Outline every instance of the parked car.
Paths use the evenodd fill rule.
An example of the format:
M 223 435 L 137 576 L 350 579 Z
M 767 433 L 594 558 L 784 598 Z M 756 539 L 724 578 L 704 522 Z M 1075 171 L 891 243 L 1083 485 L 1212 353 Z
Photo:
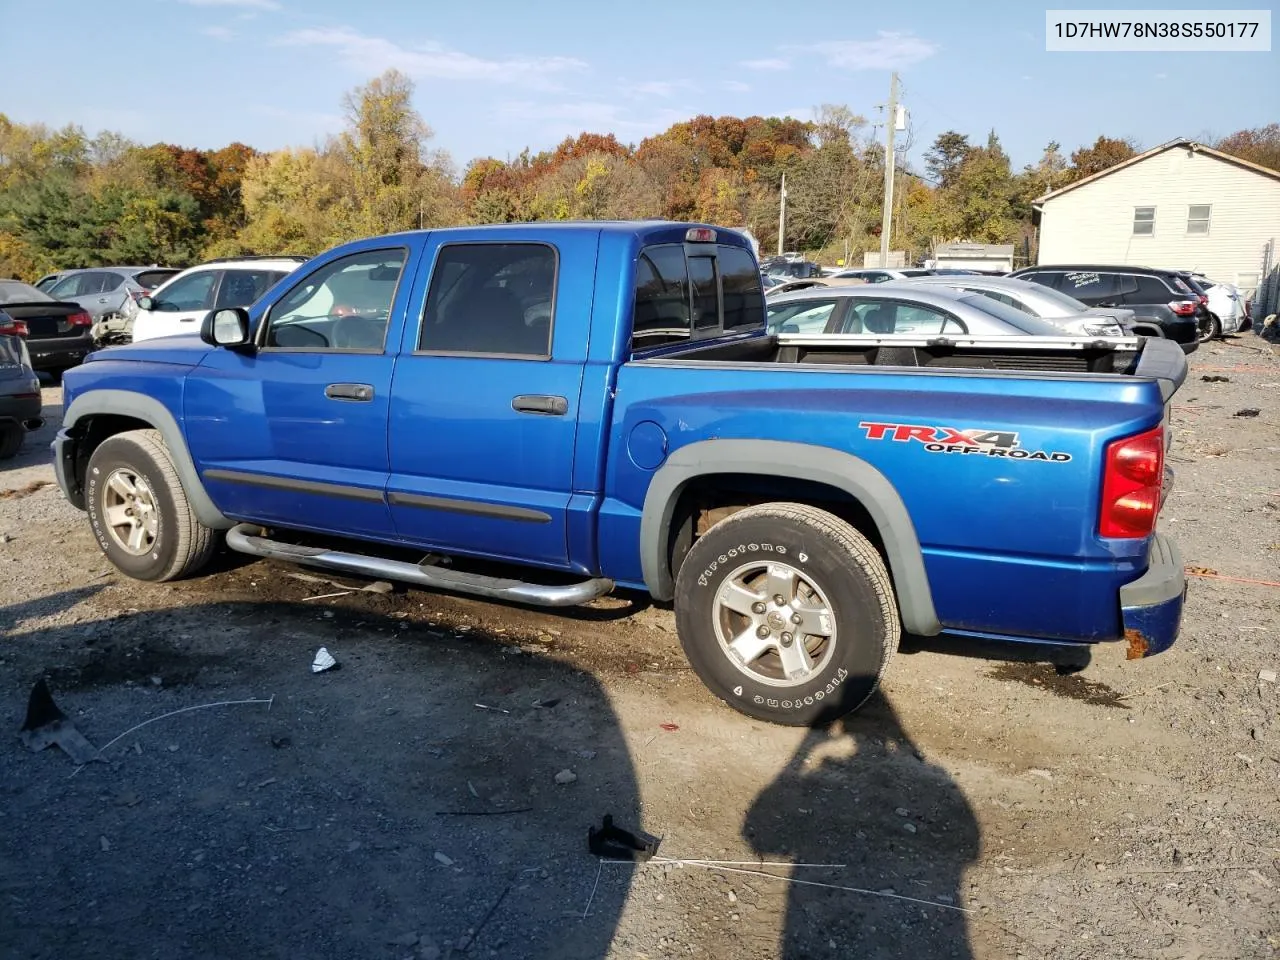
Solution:
M 26 342 L 33 368 L 57 374 L 81 362 L 93 347 L 90 329 L 92 322 L 90 315 L 77 303 L 58 301 L 31 285 L 14 279 L 0 279 L 0 306 L 12 319 L 23 321 L 28 331 Z
M 42 404 L 39 381 L 31 363 L 25 340 L 28 331 L 24 321 L 16 320 L 0 308 L 0 460 L 12 458 L 19 450 L 26 432 L 39 429 L 44 422 L 41 416 Z
M 127 304 L 149 294 L 166 280 L 181 271 L 176 268 L 153 267 L 139 266 L 114 266 L 66 270 L 45 276 L 34 286 L 55 299 L 79 304 L 96 322 L 106 316 L 121 312 Z
M 1218 338 L 1224 335 L 1245 332 L 1251 327 L 1250 319 L 1247 315 L 1245 300 L 1235 283 L 1215 282 L 1201 273 L 1191 272 L 1189 276 L 1205 293 L 1212 323 L 1208 339 Z
M 836 287 L 866 285 L 866 281 L 859 278 L 821 277 L 814 277 L 803 279 L 778 278 L 773 284 L 766 283 L 765 292 L 767 297 L 772 297 L 789 292 L 817 287 Z
M 1092 307 L 1127 307 L 1135 311 L 1134 331 L 1142 335 L 1164 337 L 1179 343 L 1186 354 L 1195 351 L 1203 333 L 1211 328 L 1209 311 L 1196 292 L 1173 270 L 1125 266 L 1085 265 L 1055 265 L 1026 268 L 1013 272 L 1012 277 L 1038 283 L 1057 290 Z
M 1133 335 L 1134 310 L 1124 308 L 1092 308 L 1056 290 L 1043 285 L 1013 278 L 971 275 L 967 276 L 935 276 L 914 278 L 907 283 L 934 286 L 945 286 L 980 294 L 1028 314 L 1047 320 L 1072 335 L 1113 337 Z
M 926 285 L 915 281 L 869 284 L 836 288 L 816 287 L 768 298 L 768 328 L 771 333 L 812 335 L 871 334 L 883 337 L 996 336 L 1064 336 L 1062 327 L 976 293 L 943 285 Z
M 869 337 L 844 345 L 769 336 L 757 264 L 742 234 L 704 225 L 645 222 L 517 224 L 418 231 L 352 241 L 317 257 L 250 307 L 210 310 L 196 335 L 150 340 L 98 352 L 65 379 L 65 418 L 54 444 L 55 474 L 67 499 L 89 513 L 97 544 L 119 570 L 139 580 L 166 581 L 194 573 L 210 560 L 221 537 L 237 552 L 547 607 L 582 604 L 622 587 L 674 602 L 679 638 L 695 671 L 715 694 L 749 716 L 788 725 L 822 724 L 866 702 L 904 632 L 1059 642 L 1080 657 L 1100 640 L 1125 641 L 1131 659 L 1156 654 L 1176 640 L 1185 590 L 1183 563 L 1173 542 L 1154 530 L 1163 497 L 1166 405 L 1188 373 L 1183 352 L 1163 340 L 1074 341 L 1059 337 L 1017 337 L 1016 348 L 939 340 L 898 352 Z M 454 558 L 451 566 L 394 557 L 407 549 Z M 975 294 L 967 296 L 1036 327 L 1045 323 Z M 915 323 L 939 322 L 942 310 L 916 309 Z M 912 288 L 909 295 L 945 299 L 945 293 Z
M 131 339 L 135 341 L 198 332 L 200 322 L 210 309 L 251 305 L 277 282 L 294 271 L 307 258 L 285 256 L 281 257 L 248 257 L 216 259 L 192 267 L 172 277 L 150 295 L 139 299 L 131 321 Z

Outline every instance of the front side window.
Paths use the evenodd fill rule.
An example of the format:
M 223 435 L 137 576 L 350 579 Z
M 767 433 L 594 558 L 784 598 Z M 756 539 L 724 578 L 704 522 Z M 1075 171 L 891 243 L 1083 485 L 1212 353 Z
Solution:
M 1134 207 L 1133 236 L 1150 236 L 1154 234 L 1155 206 Z
M 771 305 L 768 310 L 768 329 L 770 333 L 787 334 L 804 334 L 811 335 L 823 333 L 837 305 L 836 300 L 803 300 L 795 302 Z
M 1187 228 L 1187 235 L 1205 235 L 1209 233 L 1211 214 L 1211 205 L 1189 205 Z
M 162 312 L 186 312 L 211 309 L 215 283 L 218 276 L 218 270 L 201 270 L 175 280 L 153 298 L 152 310 Z
M 407 255 L 403 248 L 364 251 L 341 258 L 320 268 L 302 280 L 271 308 L 265 340 L 265 347 L 307 350 L 355 350 L 377 352 L 383 351 L 392 305 Z
M 89 295 L 102 291 L 101 279 L 103 275 L 99 273 L 80 273 L 68 277 L 57 283 L 49 292 L 51 296 L 60 299 L 66 299 Z
M 445 245 L 440 249 L 433 272 L 419 335 L 418 350 L 424 352 L 541 357 L 550 357 L 557 267 L 556 249 L 544 243 L 465 243 Z
M 631 348 L 634 352 L 690 339 L 692 332 L 687 268 L 682 245 L 647 246 L 640 252 L 636 270 L 636 284 Z

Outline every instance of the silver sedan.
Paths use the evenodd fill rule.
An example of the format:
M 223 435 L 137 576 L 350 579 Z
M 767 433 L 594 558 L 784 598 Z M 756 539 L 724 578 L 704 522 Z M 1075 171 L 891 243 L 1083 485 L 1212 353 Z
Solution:
M 880 336 L 926 337 L 939 336 L 1068 336 L 1067 330 L 980 294 L 944 286 L 923 285 L 912 281 L 895 281 L 876 284 L 838 287 L 815 287 L 767 299 L 768 332 L 806 335 L 835 334 L 864 334 Z
M 932 276 L 913 278 L 910 283 L 950 287 L 980 294 L 1018 310 L 1052 322 L 1070 335 L 1111 337 L 1131 335 L 1129 328 L 1136 312 L 1123 308 L 1093 308 L 1061 292 L 1040 284 L 1009 277 L 974 276 Z

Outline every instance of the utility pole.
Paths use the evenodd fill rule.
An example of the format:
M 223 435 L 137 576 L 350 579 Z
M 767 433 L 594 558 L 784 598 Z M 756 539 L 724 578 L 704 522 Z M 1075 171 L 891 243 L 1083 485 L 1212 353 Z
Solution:
M 886 116 L 885 176 L 884 189 L 880 268 L 887 268 L 892 218 L 892 207 L 894 188 L 895 160 L 894 143 L 898 109 L 898 74 L 894 71 L 891 76 L 891 84 Z
M 780 211 L 779 221 L 777 254 L 781 256 L 784 252 L 787 192 L 786 187 L 786 173 L 782 173 L 781 188 Z

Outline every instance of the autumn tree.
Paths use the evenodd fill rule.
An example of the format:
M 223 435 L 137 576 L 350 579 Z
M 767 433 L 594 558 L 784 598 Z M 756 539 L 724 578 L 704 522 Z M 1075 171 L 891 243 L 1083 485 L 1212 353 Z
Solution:
M 1216 149 L 1239 158 L 1276 170 L 1280 170 L 1280 123 L 1270 123 L 1264 127 L 1242 130 L 1221 139 L 1215 145 Z
M 1137 155 L 1137 146 L 1130 138 L 1119 139 L 1099 136 L 1092 146 L 1078 148 L 1071 155 L 1067 182 L 1072 182 L 1098 173 Z

